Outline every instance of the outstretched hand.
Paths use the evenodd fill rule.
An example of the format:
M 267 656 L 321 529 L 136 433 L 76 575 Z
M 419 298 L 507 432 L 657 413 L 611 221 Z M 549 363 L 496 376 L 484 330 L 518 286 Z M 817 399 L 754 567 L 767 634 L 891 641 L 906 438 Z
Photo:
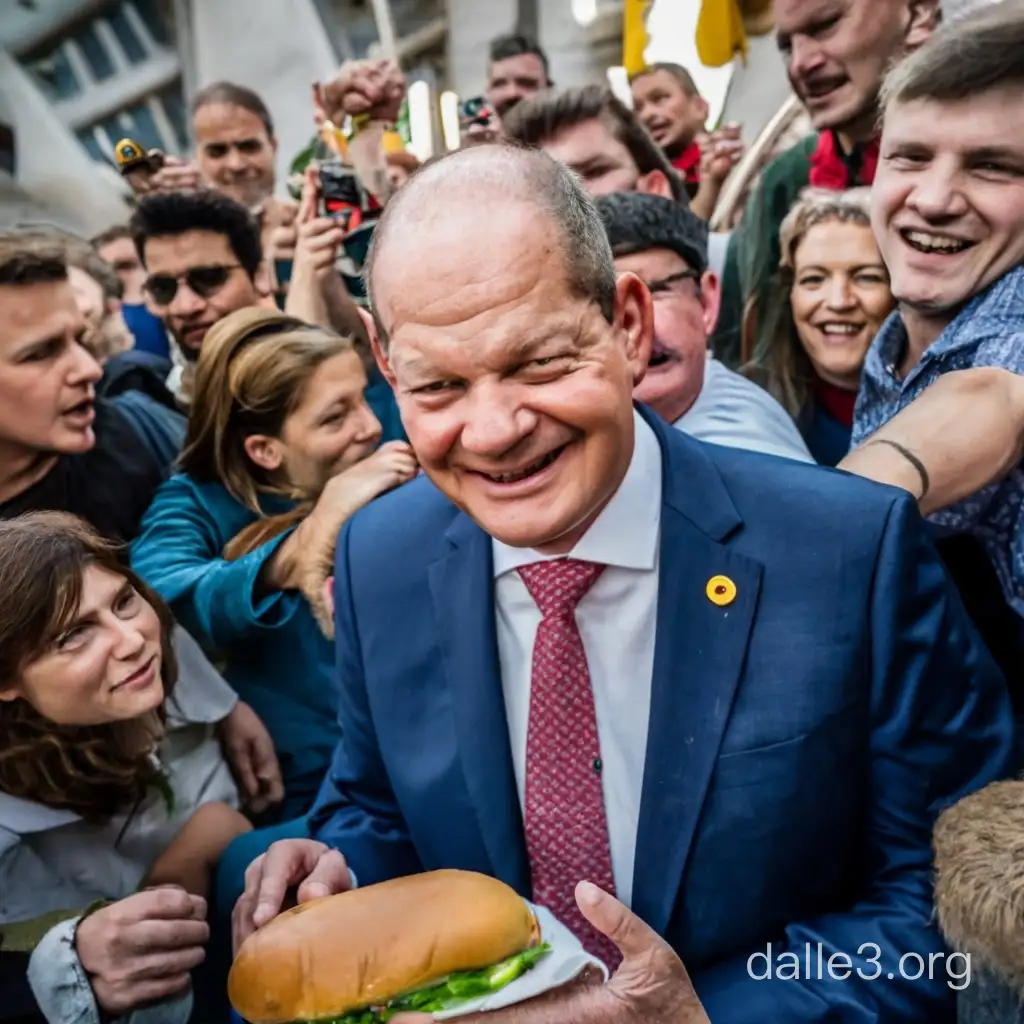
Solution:
M 460 1018 L 460 1024 L 564 1024 L 567 1020 L 577 1024 L 710 1024 L 683 964 L 667 942 L 620 902 L 589 882 L 581 882 L 576 891 L 576 899 L 581 911 L 591 924 L 614 942 L 623 954 L 622 964 L 606 985 L 582 979 L 537 998 L 509 1008 Z M 433 1018 L 420 1014 L 400 1014 L 392 1018 L 391 1024 L 427 1024 Z

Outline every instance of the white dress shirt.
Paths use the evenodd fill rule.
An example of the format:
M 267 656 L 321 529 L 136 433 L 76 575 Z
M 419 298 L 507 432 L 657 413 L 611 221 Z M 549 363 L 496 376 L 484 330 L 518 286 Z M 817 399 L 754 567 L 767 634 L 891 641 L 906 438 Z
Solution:
M 656 626 L 662 479 L 660 446 L 650 426 L 634 412 L 636 439 L 632 460 L 620 488 L 568 556 L 608 566 L 577 606 L 576 616 L 589 667 L 601 751 L 603 787 L 613 872 L 618 898 L 629 907 L 631 901 L 635 853 L 649 720 Z M 516 569 L 521 566 L 562 556 L 545 556 L 531 549 L 513 548 L 493 540 L 497 640 L 504 699 L 520 805 L 524 807 L 527 735 L 534 640 L 542 616 Z
M 675 427 L 704 442 L 769 454 L 809 463 L 815 462 L 792 418 L 772 396 L 754 382 L 730 369 L 709 354 L 702 390 L 689 410 L 674 423 Z

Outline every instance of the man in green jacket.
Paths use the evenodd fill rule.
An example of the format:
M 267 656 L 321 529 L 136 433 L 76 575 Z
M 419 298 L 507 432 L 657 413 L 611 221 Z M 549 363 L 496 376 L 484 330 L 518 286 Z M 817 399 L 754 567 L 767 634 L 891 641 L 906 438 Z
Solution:
M 939 0 L 774 0 L 776 37 L 793 89 L 809 113 L 815 132 L 776 158 L 766 169 L 750 199 L 742 220 L 730 240 L 724 273 L 722 312 L 711 344 L 715 356 L 734 369 L 741 361 L 741 332 L 745 318 L 749 316 L 748 335 L 760 345 L 766 341 L 759 335 L 772 282 L 780 260 L 778 228 L 800 192 L 809 185 L 837 190 L 872 183 L 879 155 L 876 131 L 878 94 L 884 75 L 891 65 L 928 39 L 939 19 Z

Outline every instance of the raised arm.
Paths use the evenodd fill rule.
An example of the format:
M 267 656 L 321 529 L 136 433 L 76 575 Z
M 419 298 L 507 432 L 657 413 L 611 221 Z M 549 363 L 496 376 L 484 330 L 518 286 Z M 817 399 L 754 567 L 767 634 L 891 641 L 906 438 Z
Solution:
M 848 455 L 837 468 L 904 489 L 913 495 L 925 516 L 955 504 L 1003 478 L 1024 456 L 1024 376 L 995 367 L 980 367 L 946 373 L 890 421 Z

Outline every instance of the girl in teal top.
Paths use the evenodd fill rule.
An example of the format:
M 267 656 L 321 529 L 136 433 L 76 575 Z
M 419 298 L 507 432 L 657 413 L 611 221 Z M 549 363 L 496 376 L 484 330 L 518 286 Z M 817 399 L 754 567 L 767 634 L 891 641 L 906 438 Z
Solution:
M 342 523 L 370 500 L 416 474 L 411 448 L 399 441 L 377 448 L 382 428 L 365 402 L 366 373 L 349 340 L 273 311 L 247 308 L 226 318 L 207 334 L 198 365 L 188 433 L 178 472 L 159 489 L 132 547 L 132 566 L 168 602 L 179 622 L 222 664 L 225 678 L 263 719 L 277 747 L 285 790 L 281 821 L 305 815 L 314 799 L 338 738 L 331 622 L 316 613 L 332 564 L 334 543 Z

